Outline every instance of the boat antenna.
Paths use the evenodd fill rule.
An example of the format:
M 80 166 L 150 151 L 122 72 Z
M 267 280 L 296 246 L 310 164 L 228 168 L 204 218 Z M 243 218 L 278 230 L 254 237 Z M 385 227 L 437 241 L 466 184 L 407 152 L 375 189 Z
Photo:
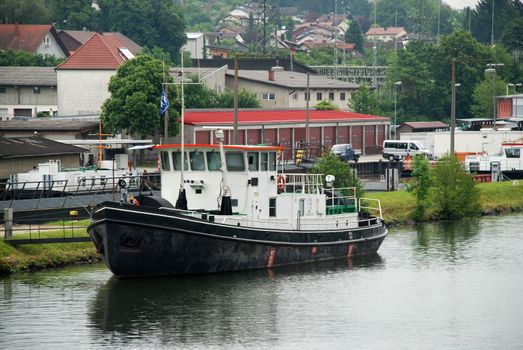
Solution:
M 221 191 L 221 196 L 220 215 L 232 215 L 232 211 L 231 192 L 229 185 L 228 187 L 227 174 L 226 163 L 225 158 L 225 154 L 223 146 L 224 133 L 222 129 L 218 129 L 215 133 L 217 141 L 218 141 L 220 150 L 221 167 L 222 177 Z
M 184 113 L 185 109 L 184 96 L 184 79 L 185 81 L 184 70 L 183 49 L 180 49 L 181 71 L 181 134 L 181 153 L 180 178 L 181 176 L 179 194 L 175 207 L 177 209 L 186 210 L 188 209 L 187 200 L 186 194 L 184 186 L 184 176 L 185 154 L 185 149 L 184 144 L 185 140 L 184 129 Z

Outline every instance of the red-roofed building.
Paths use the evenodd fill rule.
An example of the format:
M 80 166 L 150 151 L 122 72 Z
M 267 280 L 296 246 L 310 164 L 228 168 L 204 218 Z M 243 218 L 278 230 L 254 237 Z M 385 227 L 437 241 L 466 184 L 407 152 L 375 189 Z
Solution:
M 116 33 L 102 35 L 95 33 L 63 63 L 56 67 L 58 90 L 58 114 L 62 116 L 81 115 L 99 115 L 103 102 L 110 96 L 108 85 L 110 79 L 116 72 L 119 66 L 127 60 L 132 59 L 139 50 L 135 48 L 129 48 Z
M 389 133 L 390 123 L 389 118 L 352 112 L 309 110 L 310 139 L 311 147 L 323 146 L 328 147 L 338 143 L 351 143 L 357 151 L 367 154 L 378 154 L 381 146 Z M 291 149 L 305 143 L 306 127 L 306 110 L 301 109 L 281 110 L 264 109 L 266 110 L 239 110 L 238 115 L 238 144 L 256 144 L 279 145 Z M 234 122 L 234 110 L 188 110 L 185 114 L 185 143 L 215 143 L 213 128 L 220 127 L 232 127 Z M 229 129 L 225 130 L 225 144 L 231 144 L 233 132 Z
M 12 51 L 25 51 L 33 54 L 50 55 L 60 58 L 64 58 L 68 56 L 69 52 L 63 44 L 52 24 L 43 25 L 21 24 L 0 24 L 0 49 Z

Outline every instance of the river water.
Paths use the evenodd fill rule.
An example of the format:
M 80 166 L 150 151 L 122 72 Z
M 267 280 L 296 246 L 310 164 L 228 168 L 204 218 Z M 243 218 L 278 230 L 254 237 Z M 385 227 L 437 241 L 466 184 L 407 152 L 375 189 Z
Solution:
M 131 280 L 117 280 L 103 265 L 74 267 L 0 279 L 0 349 L 28 349 L 144 348 L 149 349 L 193 348 L 377 349 L 523 349 L 523 214 L 484 218 L 452 224 L 446 223 L 428 224 L 417 227 L 392 228 L 376 257 L 255 271 L 190 277 Z

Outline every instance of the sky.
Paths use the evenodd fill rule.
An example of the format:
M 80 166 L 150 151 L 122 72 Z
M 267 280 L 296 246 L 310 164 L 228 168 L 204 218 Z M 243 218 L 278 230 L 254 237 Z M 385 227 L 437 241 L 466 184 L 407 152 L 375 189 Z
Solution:
M 478 1 L 479 0 L 443 0 L 452 7 L 458 9 L 460 9 L 469 6 L 473 9 Z

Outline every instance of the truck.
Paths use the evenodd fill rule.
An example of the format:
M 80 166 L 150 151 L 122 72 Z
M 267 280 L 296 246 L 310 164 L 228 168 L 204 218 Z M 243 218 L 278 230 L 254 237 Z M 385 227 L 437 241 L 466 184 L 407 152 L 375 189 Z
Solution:
M 341 160 L 346 162 L 351 161 L 358 162 L 359 158 L 359 157 L 358 153 L 357 155 L 351 144 L 337 144 L 333 146 L 332 147 L 331 152 L 335 155 L 339 157 Z
M 499 153 L 495 155 L 480 154 L 476 155 L 470 155 L 465 157 L 465 167 L 469 172 L 477 174 L 493 174 L 500 173 L 507 179 L 523 179 L 523 141 L 520 142 L 510 142 L 502 143 L 501 149 Z

